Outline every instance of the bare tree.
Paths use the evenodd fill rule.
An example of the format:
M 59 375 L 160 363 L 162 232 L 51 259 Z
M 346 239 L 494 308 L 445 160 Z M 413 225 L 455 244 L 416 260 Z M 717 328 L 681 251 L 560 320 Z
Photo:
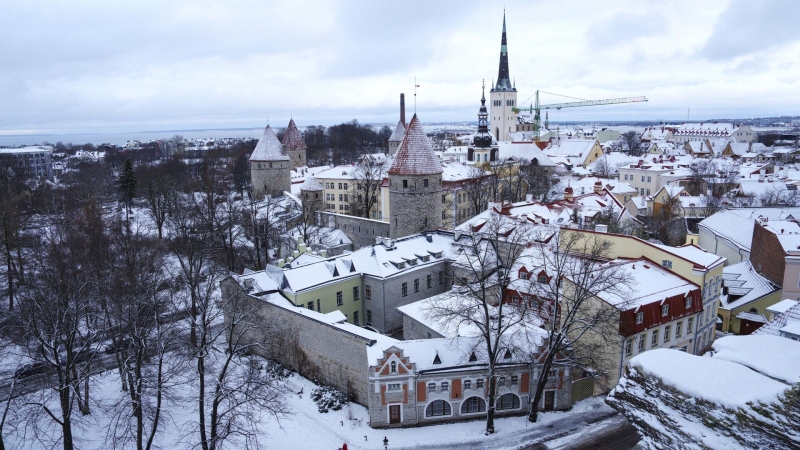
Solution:
M 283 399 L 282 382 L 273 375 L 264 371 L 257 359 L 248 357 L 252 346 L 259 346 L 262 355 L 267 347 L 265 339 L 270 339 L 272 326 L 258 314 L 258 305 L 247 301 L 246 294 L 240 292 L 224 300 L 218 296 L 219 272 L 211 272 L 202 285 L 199 300 L 199 326 L 198 347 L 195 353 L 198 382 L 198 431 L 202 450 L 215 450 L 222 447 L 225 442 L 245 448 L 255 447 L 261 413 L 268 412 L 278 418 L 287 412 Z M 249 338 L 254 332 L 263 338 L 261 342 L 252 343 Z M 224 315 L 224 323 L 222 327 L 216 325 Z M 218 352 L 217 347 L 223 347 L 225 352 Z
M 177 183 L 160 167 L 145 170 L 141 175 L 144 194 L 147 210 L 157 229 L 159 239 L 163 239 L 163 229 L 169 214 L 175 206 L 177 202 L 178 188 Z
M 479 231 L 462 234 L 456 242 L 458 256 L 454 266 L 454 276 L 459 283 L 447 294 L 433 298 L 426 312 L 429 318 L 450 325 L 467 325 L 478 330 L 481 351 L 485 354 L 489 380 L 487 399 L 486 433 L 495 432 L 494 420 L 496 408 L 496 381 L 500 368 L 499 363 L 507 350 L 513 349 L 520 334 L 534 322 L 528 318 L 530 310 L 506 305 L 502 298 L 510 282 L 505 269 L 514 266 L 529 242 L 531 228 L 523 223 L 509 231 L 505 220 L 494 214 Z
M 709 183 L 717 176 L 718 166 L 714 160 L 706 159 L 695 159 L 689 167 L 690 171 L 690 178 L 686 188 L 692 195 L 698 195 L 707 191 Z
M 33 214 L 30 202 L 32 194 L 25 183 L 26 173 L 25 166 L 17 159 L 13 157 L 0 157 L 0 250 L 3 256 L 6 268 L 5 273 L 9 311 L 14 309 L 15 289 L 15 283 L 20 284 L 24 283 L 24 260 L 23 256 L 24 234 L 25 229 Z
M 631 156 L 639 156 L 644 153 L 644 149 L 642 148 L 640 136 L 638 132 L 631 130 L 621 135 L 620 139 L 623 147 L 623 151 L 625 151 Z
M 383 171 L 383 162 L 371 155 L 364 155 L 356 165 L 353 171 L 354 190 L 351 194 L 351 213 L 357 216 L 367 218 L 377 218 L 377 206 L 380 194 L 381 186 L 384 178 Z
M 253 247 L 245 247 L 246 251 L 250 251 L 257 270 L 261 270 L 271 262 L 270 252 L 274 250 L 278 253 L 283 238 L 282 234 L 285 230 L 285 213 L 278 199 L 274 199 L 268 196 L 264 201 L 255 200 L 250 197 L 244 201 L 242 216 L 242 221 L 244 237 L 252 242 Z M 311 215 L 309 214 L 303 217 L 302 224 L 308 223 L 310 228 Z
M 527 186 L 527 190 L 526 194 L 532 195 L 533 199 L 543 202 L 551 201 L 554 194 L 555 186 L 553 182 L 551 172 L 547 168 L 540 165 L 537 159 L 528 162 L 520 160 L 520 170 Z
M 544 271 L 547 277 L 531 279 L 529 290 L 549 306 L 540 310 L 539 319 L 544 321 L 547 338 L 541 351 L 544 357 L 537 360 L 542 364 L 536 384 L 529 420 L 536 423 L 538 417 L 538 407 L 550 376 L 550 370 L 555 364 L 587 370 L 597 375 L 605 375 L 609 369 L 604 365 L 606 349 L 615 345 L 619 320 L 619 310 L 595 301 L 596 297 L 610 294 L 625 296 L 630 283 L 628 275 L 613 264 L 606 263 L 611 253 L 612 244 L 603 238 L 585 239 L 582 234 L 563 228 L 551 240 L 542 239 L 551 234 L 553 230 L 539 229 L 531 251 L 531 264 L 534 272 Z
M 469 170 L 469 178 L 462 183 L 470 206 L 470 210 L 476 214 L 487 209 L 489 201 L 492 199 L 491 194 L 491 188 L 494 184 L 495 176 L 483 170 L 473 166 Z
M 617 168 L 611 164 L 609 162 L 606 155 L 604 155 L 596 161 L 593 166 L 595 175 L 600 178 L 610 178 L 614 177 L 617 171 Z

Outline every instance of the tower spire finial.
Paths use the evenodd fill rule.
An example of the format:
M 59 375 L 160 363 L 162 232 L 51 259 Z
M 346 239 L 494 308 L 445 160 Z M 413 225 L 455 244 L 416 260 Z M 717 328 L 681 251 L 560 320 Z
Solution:
M 509 71 L 507 45 L 506 20 L 504 8 L 503 21 L 503 26 L 501 38 L 501 46 L 499 66 L 499 71 L 497 83 L 493 89 L 502 90 L 511 90 L 515 89 L 510 78 Z

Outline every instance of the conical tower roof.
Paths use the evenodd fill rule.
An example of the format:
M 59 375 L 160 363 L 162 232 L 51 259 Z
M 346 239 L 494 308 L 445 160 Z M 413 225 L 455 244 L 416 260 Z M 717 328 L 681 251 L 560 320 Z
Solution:
M 269 125 L 268 124 L 249 159 L 252 161 L 276 161 L 289 160 L 289 158 L 284 151 L 279 140 Z
M 409 124 L 402 142 L 399 147 L 388 173 L 392 175 L 416 175 L 439 174 L 443 172 L 442 167 L 434 152 L 433 146 L 424 131 L 422 124 L 415 114 Z
M 391 142 L 401 142 L 405 134 L 406 129 L 404 123 L 400 120 L 397 125 L 394 131 L 388 140 Z
M 306 144 L 303 139 L 302 134 L 296 126 L 292 118 L 290 121 L 283 138 L 283 144 L 286 150 L 292 151 L 301 150 L 306 150 Z
M 321 183 L 316 180 L 312 175 L 308 175 L 300 187 L 300 191 L 323 191 L 323 187 Z
M 509 70 L 507 46 L 506 23 L 504 11 L 503 22 L 503 27 L 501 39 L 501 47 L 499 69 L 498 77 L 496 85 L 492 90 L 498 90 L 502 91 L 506 90 L 511 91 L 516 91 L 515 87 L 511 83 Z

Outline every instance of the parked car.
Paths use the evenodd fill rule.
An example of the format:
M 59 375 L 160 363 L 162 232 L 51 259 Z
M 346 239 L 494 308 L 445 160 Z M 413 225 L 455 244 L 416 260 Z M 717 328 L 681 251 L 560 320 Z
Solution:
M 46 367 L 45 363 L 41 362 L 35 362 L 33 363 L 24 365 L 17 369 L 14 374 L 15 378 L 20 379 L 44 373 L 46 371 Z

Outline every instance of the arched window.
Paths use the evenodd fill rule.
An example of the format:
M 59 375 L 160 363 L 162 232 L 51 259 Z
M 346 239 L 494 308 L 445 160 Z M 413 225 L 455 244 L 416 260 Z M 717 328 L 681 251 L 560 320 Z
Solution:
M 486 408 L 486 403 L 482 398 L 478 397 L 470 397 L 463 402 L 461 406 L 461 414 L 467 414 L 474 413 L 485 412 Z
M 397 366 L 396 362 L 392 361 L 390 365 L 390 373 L 397 373 Z
M 503 410 L 520 409 L 520 401 L 519 397 L 514 394 L 508 393 L 501 396 L 496 402 L 496 410 Z
M 443 400 L 435 400 L 429 404 L 426 408 L 426 417 L 448 416 L 452 414 L 451 405 L 447 402 Z

